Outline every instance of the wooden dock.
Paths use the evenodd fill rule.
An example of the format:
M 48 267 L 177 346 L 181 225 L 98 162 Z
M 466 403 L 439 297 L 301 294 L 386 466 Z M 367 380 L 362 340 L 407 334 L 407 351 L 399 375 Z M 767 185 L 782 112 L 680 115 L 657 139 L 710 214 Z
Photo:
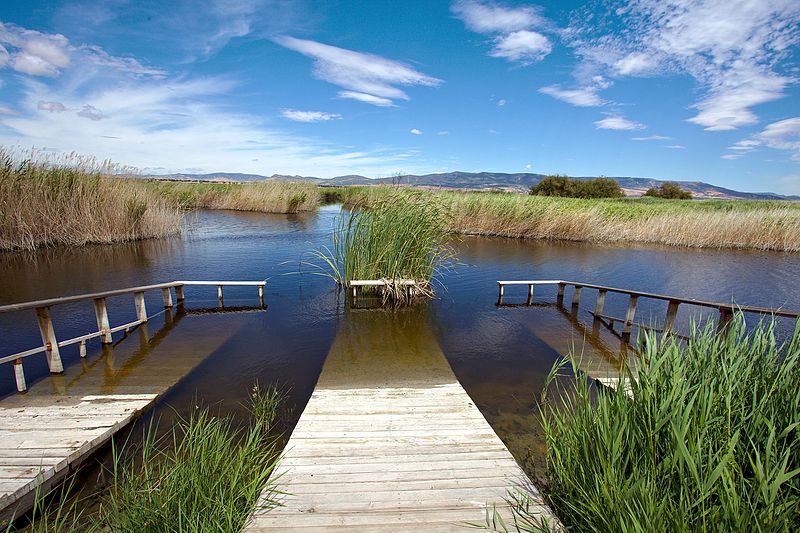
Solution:
M 63 367 L 58 354 L 59 371 L 28 387 L 23 378 L 25 394 L 14 394 L 0 400 L 0 528 L 4 529 L 8 520 L 30 509 L 37 492 L 46 491 L 64 478 L 113 436 L 169 390 L 228 338 L 239 322 L 232 316 L 224 336 L 215 328 L 193 328 L 193 334 L 176 345 L 157 349 L 185 315 L 172 309 L 172 301 L 166 302 L 170 304 L 159 321 L 162 325 L 158 331 L 153 331 L 153 317 L 142 313 L 129 338 L 122 342 L 103 344 L 101 354 L 88 359 L 81 349 L 80 363 Z M 32 355 L 45 351 L 49 361 L 53 360 L 54 347 L 67 345 L 54 339 L 41 350 L 28 350 Z M 90 336 L 104 339 L 111 328 L 105 318 L 105 329 Z M 226 318 L 217 316 L 214 324 L 225 323 Z M 144 309 L 141 300 L 137 298 L 137 311 Z M 16 304 L 5 308 L 26 307 L 30 304 Z M 50 300 L 47 305 L 56 305 L 62 301 Z M 80 301 L 81 296 L 62 299 Z M 202 321 L 204 317 L 199 315 L 192 320 Z M 89 295 L 90 301 L 99 295 Z
M 529 487 L 543 517 L 551 514 L 500 438 L 496 435 L 453 374 L 424 315 L 417 311 L 408 310 L 401 312 L 373 311 L 351 313 L 341 326 L 314 391 L 286 447 L 285 455 L 276 473 L 283 506 L 272 509 L 260 508 L 252 515 L 246 531 L 328 530 L 413 531 L 440 531 L 463 530 L 470 524 L 485 524 L 486 511 L 495 508 L 510 527 L 514 523 L 504 497 L 515 486 Z M 263 494 L 262 507 L 271 495 Z

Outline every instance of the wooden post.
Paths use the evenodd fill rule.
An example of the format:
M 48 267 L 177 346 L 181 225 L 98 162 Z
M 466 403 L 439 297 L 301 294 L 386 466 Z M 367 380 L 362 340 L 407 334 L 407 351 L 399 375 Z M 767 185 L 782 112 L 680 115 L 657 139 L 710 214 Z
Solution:
M 81 358 L 85 358 L 87 356 L 86 341 L 87 340 L 81 340 L 79 344 L 79 354 Z
M 144 297 L 144 292 L 135 292 L 134 296 L 137 320 L 143 323 L 148 320 L 145 302 Z
M 558 290 L 557 301 L 558 305 L 562 305 L 563 303 L 564 292 L 565 288 L 565 284 L 563 283 L 559 283 L 558 286 Z
M 17 388 L 20 393 L 27 391 L 27 387 L 21 358 L 16 358 L 13 364 L 16 383 Z
M 572 306 L 574 307 L 578 307 L 579 305 L 581 291 L 582 287 L 577 285 L 574 288 L 573 298 L 572 301 Z
M 623 334 L 630 334 L 635 315 L 636 308 L 638 299 L 638 296 L 634 295 L 630 295 L 629 306 L 626 315 L 625 322 L 623 330 Z
M 352 285 L 352 296 L 355 301 L 357 294 L 357 287 L 354 285 Z
M 263 306 L 264 304 L 264 285 L 259 285 L 258 287 L 258 291 L 259 305 Z
M 676 319 L 677 313 L 680 303 L 679 301 L 670 300 L 669 302 L 665 319 L 664 331 L 667 332 L 671 331 L 674 325 Z
M 718 331 L 723 330 L 731 320 L 733 316 L 732 310 L 724 307 L 719 307 L 719 319 L 717 327 Z
M 111 344 L 113 341 L 110 331 L 110 326 L 107 311 L 106 301 L 105 298 L 99 298 L 94 300 L 94 302 L 98 331 L 103 334 L 101 337 L 101 344 Z
M 48 357 L 48 365 L 51 373 L 63 373 L 63 365 L 60 357 L 60 353 L 57 340 L 55 335 L 49 310 L 49 307 L 42 307 L 36 309 L 38 323 L 43 343 L 47 349 Z
M 596 318 L 602 315 L 604 307 L 604 304 L 607 292 L 606 290 L 600 289 L 598 293 L 596 304 L 594 312 L 595 318 Z
M 534 284 L 529 284 L 528 287 L 528 294 L 527 305 L 532 305 L 534 296 Z
M 162 288 L 162 297 L 164 305 L 165 308 L 169 308 L 173 307 L 173 304 L 172 295 L 170 290 L 167 286 L 166 288 Z
M 184 302 L 185 298 L 184 290 L 184 286 L 182 285 L 178 285 L 175 287 L 176 299 L 176 300 L 180 303 Z
M 217 290 L 219 305 L 222 306 L 223 304 L 223 285 L 217 285 Z

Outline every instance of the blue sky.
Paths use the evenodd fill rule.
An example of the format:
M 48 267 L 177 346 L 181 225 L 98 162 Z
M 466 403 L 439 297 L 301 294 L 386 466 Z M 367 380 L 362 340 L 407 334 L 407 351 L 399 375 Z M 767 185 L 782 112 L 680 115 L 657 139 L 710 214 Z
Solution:
M 327 177 L 353 173 L 379 178 L 401 172 L 490 171 L 650 177 L 675 180 L 699 180 L 746 191 L 800 192 L 800 3 L 795 0 L 641 0 L 631 3 L 603 2 L 375 1 L 162 1 L 90 0 L 66 2 L 31 0 L 0 5 L 0 144 L 48 152 L 75 152 L 134 166 L 148 173 L 223 171 Z

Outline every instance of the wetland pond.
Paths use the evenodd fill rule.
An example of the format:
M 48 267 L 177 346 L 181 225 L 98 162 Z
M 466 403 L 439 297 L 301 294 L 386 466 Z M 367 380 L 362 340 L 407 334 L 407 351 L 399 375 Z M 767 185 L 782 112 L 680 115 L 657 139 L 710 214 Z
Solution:
M 219 311 L 214 287 L 186 287 L 186 313 L 163 314 L 149 321 L 147 328 L 106 349 L 90 341 L 87 359 L 79 359 L 77 346 L 62 348 L 65 375 L 50 377 L 43 354 L 25 359 L 28 386 L 50 382 L 54 394 L 64 394 L 85 376 L 93 375 L 108 393 L 124 391 L 127 377 L 147 365 L 167 365 L 190 357 L 200 361 L 138 424 L 153 416 L 163 420 L 186 413 L 201 402 L 240 422 L 247 418 L 246 403 L 254 383 L 275 384 L 286 394 L 285 434 L 289 433 L 310 396 L 337 331 L 347 324 L 390 345 L 429 343 L 444 354 L 467 392 L 519 462 L 533 474 L 542 466 L 543 442 L 538 430 L 536 403 L 551 365 L 572 349 L 584 355 L 589 373 L 611 367 L 632 354 L 614 333 L 593 323 L 591 313 L 597 292 L 585 290 L 578 311 L 556 305 L 556 287 L 538 287 L 533 307 L 497 307 L 497 279 L 563 279 L 707 300 L 800 309 L 800 258 L 796 254 L 642 246 L 615 246 L 476 237 L 463 237 L 453 244 L 457 258 L 441 275 L 434 299 L 403 310 L 352 310 L 329 277 L 310 274 L 311 251 L 329 245 L 340 206 L 325 206 L 314 214 L 282 215 L 227 211 L 201 211 L 192 216 L 191 227 L 179 238 L 113 245 L 0 254 L 0 305 L 175 280 L 267 280 L 264 309 L 256 309 L 255 287 L 226 287 L 223 311 Z M 3 356 L 41 343 L 33 311 L 0 314 Z M 53 314 L 57 337 L 66 338 L 89 332 L 95 320 L 91 302 L 54 307 Z M 115 325 L 136 319 L 131 295 L 109 299 L 109 313 Z M 661 323 L 665 312 L 661 306 L 642 301 L 637 312 L 640 321 Z M 16 394 L 11 364 L 0 366 L 0 396 Z M 609 293 L 605 312 L 624 317 L 627 298 Z M 504 302 L 526 302 L 525 287 L 508 288 Z M 676 327 L 687 331 L 690 310 L 682 308 Z M 160 293 L 148 293 L 147 308 L 160 309 Z M 434 334 L 419 335 L 421 328 Z

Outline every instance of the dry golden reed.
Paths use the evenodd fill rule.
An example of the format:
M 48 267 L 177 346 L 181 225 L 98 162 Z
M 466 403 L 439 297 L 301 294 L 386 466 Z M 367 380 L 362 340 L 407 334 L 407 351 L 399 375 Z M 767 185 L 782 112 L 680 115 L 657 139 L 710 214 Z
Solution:
M 177 205 L 140 186 L 136 181 L 111 177 L 114 173 L 124 170 L 109 163 L 72 154 L 60 157 L 43 157 L 34 153 L 18 154 L 0 146 L 0 250 L 31 249 L 57 245 L 82 245 L 92 243 L 111 243 L 158 237 L 179 233 L 181 228 L 181 214 Z
M 431 191 L 450 213 L 449 229 L 454 232 L 479 235 L 595 242 L 629 242 L 674 245 L 689 247 L 754 249 L 793 252 L 800 252 L 800 202 L 721 200 L 692 201 L 630 198 L 624 199 L 579 199 L 473 192 Z M 384 188 L 370 187 L 343 191 L 347 202 L 363 201 L 368 203 L 388 194 Z

